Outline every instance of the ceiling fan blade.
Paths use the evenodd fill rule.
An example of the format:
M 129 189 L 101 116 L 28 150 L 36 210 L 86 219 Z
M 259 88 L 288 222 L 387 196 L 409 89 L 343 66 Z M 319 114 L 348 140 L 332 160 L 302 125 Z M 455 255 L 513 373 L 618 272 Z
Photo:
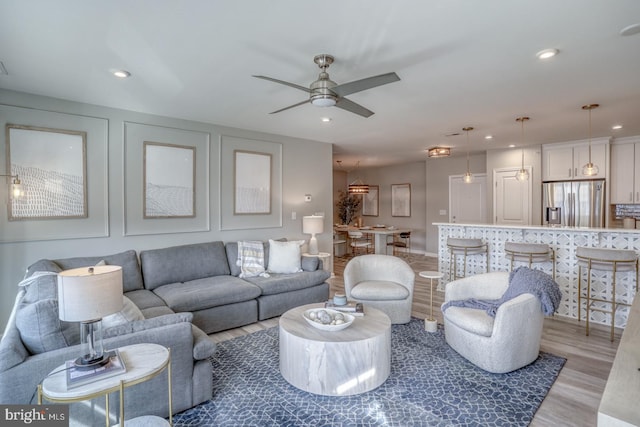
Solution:
M 309 88 L 292 83 L 260 75 L 253 75 L 253 77 L 266 80 L 285 85 L 301 90 L 308 93 L 311 92 Z
M 339 98 L 335 106 L 345 110 L 359 115 L 363 117 L 367 118 L 374 114 L 373 112 L 358 104 L 345 98 Z
M 395 72 L 394 72 L 384 74 L 363 79 L 335 86 L 331 90 L 341 97 L 390 83 L 401 80 Z
M 308 98 L 307 100 L 305 100 L 287 107 L 274 111 L 268 114 L 273 114 L 281 112 L 310 102 Z

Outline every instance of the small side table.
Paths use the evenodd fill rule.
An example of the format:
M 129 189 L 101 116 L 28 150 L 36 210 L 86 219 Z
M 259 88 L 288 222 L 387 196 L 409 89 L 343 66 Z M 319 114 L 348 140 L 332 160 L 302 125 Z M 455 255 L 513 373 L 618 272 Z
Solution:
M 307 253 L 303 253 L 302 256 L 307 257 L 317 257 L 322 261 L 323 265 L 323 269 L 333 274 L 332 254 L 325 252 L 319 252 L 318 254 L 314 255 Z
M 430 279 L 430 313 L 429 318 L 425 319 L 425 330 L 429 332 L 437 332 L 437 322 L 433 316 L 433 280 L 442 278 L 444 275 L 443 273 L 436 271 L 422 271 L 418 273 L 420 277 L 426 278 Z
M 43 398 L 52 402 L 68 403 L 91 399 L 104 395 L 105 397 L 106 427 L 110 425 L 109 412 L 109 394 L 119 391 L 120 409 L 120 423 L 124 425 L 124 392 L 125 388 L 147 381 L 157 376 L 166 369 L 168 374 L 169 422 L 159 417 L 151 416 L 139 417 L 134 423 L 149 425 L 172 425 L 172 395 L 171 372 L 171 358 L 169 349 L 158 344 L 144 343 L 125 346 L 118 349 L 126 367 L 126 371 L 121 374 L 96 380 L 96 381 L 67 390 L 66 380 L 65 365 L 59 366 L 53 370 L 54 374 L 47 377 L 38 387 L 38 404 L 42 404 Z

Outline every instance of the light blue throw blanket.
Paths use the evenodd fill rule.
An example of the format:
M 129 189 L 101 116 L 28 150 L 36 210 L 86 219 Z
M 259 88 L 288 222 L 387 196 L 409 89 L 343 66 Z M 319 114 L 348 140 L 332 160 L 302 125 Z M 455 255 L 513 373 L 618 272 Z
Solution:
M 562 297 L 562 294 L 557 283 L 551 277 L 542 271 L 531 269 L 527 267 L 518 267 L 509 274 L 509 284 L 507 289 L 500 299 L 492 300 L 483 300 L 473 299 L 449 301 L 443 305 L 442 311 L 451 306 L 480 309 L 485 310 L 489 316 L 495 317 L 497 311 L 501 304 L 525 293 L 530 293 L 537 297 L 541 302 L 542 310 L 545 315 L 549 315 L 553 314 L 559 305 Z

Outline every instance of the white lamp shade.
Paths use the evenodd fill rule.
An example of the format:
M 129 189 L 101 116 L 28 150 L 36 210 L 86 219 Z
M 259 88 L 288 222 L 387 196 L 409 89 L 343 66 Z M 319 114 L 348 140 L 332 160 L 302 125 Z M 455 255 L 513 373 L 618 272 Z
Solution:
M 323 227 L 324 217 L 320 216 L 303 216 L 303 233 L 308 234 L 319 234 L 323 232 Z
M 123 309 L 123 290 L 122 267 L 110 265 L 78 268 L 64 271 L 58 274 L 58 295 L 59 317 L 62 321 L 83 322 L 97 320 Z

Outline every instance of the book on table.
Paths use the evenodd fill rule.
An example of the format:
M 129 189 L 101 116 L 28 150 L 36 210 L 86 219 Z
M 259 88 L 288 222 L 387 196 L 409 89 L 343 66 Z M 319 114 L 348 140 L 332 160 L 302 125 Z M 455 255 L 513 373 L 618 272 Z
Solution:
M 96 381 L 126 372 L 126 367 L 120 355 L 119 351 L 116 349 L 105 352 L 109 358 L 109 360 L 106 364 L 89 369 L 84 368 L 80 369 L 76 368 L 74 360 L 70 360 L 65 363 L 66 373 L 67 389 L 71 389 L 77 387 Z
M 344 312 L 350 314 L 354 316 L 364 316 L 364 308 L 362 303 L 350 302 L 344 305 L 336 305 L 333 301 L 329 300 L 329 301 L 325 302 L 325 308 L 329 308 L 338 311 Z

